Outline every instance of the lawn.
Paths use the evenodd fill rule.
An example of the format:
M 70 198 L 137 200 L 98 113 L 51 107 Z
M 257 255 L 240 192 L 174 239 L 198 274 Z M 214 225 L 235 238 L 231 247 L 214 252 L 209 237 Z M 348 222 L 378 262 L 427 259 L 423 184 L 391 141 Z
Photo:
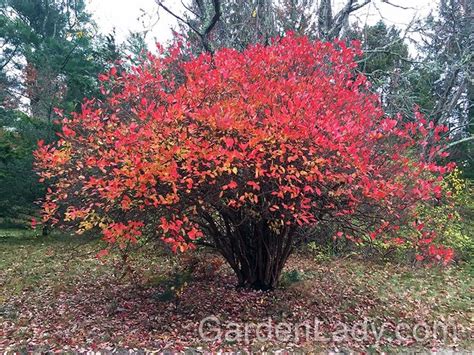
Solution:
M 309 254 L 296 254 L 287 265 L 280 288 L 270 293 L 235 289 L 235 280 L 228 268 L 214 254 L 201 252 L 198 257 L 177 257 L 147 248 L 135 254 L 127 261 L 129 272 L 125 274 L 120 267 L 122 259 L 117 256 L 109 256 L 102 260 L 95 258 L 99 247 L 97 241 L 75 236 L 56 235 L 41 237 L 30 231 L 1 230 L 0 235 L 0 349 L 14 351 L 85 350 L 238 350 L 284 350 L 387 351 L 474 350 L 471 338 L 473 278 L 468 266 L 458 265 L 442 268 L 419 268 L 391 263 L 378 263 L 352 258 L 317 261 Z M 278 333 L 278 327 L 287 331 Z

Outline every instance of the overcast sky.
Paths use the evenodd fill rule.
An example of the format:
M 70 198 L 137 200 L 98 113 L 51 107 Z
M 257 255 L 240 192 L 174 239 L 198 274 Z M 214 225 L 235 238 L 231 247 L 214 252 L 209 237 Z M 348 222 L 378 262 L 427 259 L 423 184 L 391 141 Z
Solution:
M 141 31 L 145 29 L 150 29 L 147 39 L 150 45 L 157 41 L 162 43 L 172 38 L 170 27 L 176 27 L 176 21 L 173 17 L 162 10 L 159 12 L 155 0 L 87 0 L 88 8 L 102 32 L 110 32 L 114 27 L 119 42 L 123 41 L 130 31 Z M 383 18 L 385 22 L 403 28 L 415 17 L 424 17 L 434 8 L 436 1 L 432 0 L 390 0 L 390 2 L 401 7 L 396 7 L 383 3 L 383 0 L 373 0 L 373 2 L 357 12 L 355 16 L 362 22 L 372 24 Z M 164 0 L 164 4 L 173 9 L 177 13 L 182 14 L 184 10 L 180 0 Z M 346 0 L 334 0 L 336 6 L 343 4 Z

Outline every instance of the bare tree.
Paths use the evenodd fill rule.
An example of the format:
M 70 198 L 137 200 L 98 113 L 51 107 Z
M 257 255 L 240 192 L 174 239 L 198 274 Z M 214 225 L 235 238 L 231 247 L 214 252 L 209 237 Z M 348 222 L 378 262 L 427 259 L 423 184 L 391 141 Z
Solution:
M 348 23 L 351 14 L 369 4 L 373 0 L 348 0 L 341 10 L 334 15 L 332 15 L 333 7 L 331 0 L 322 0 L 318 9 L 318 29 L 320 38 L 326 40 L 332 40 L 340 37 L 344 25 Z
M 189 19 L 189 16 L 181 17 L 167 7 L 163 2 L 164 1 L 157 0 L 158 6 L 173 16 L 179 21 L 185 24 L 198 36 L 205 51 L 213 53 L 213 49 L 209 39 L 211 32 L 216 25 L 222 15 L 221 8 L 221 4 L 220 0 L 212 0 L 213 12 L 211 17 L 209 14 L 208 7 L 203 0 L 199 0 L 195 1 L 196 8 L 199 10 L 199 17 L 202 22 L 198 24 Z M 189 10 L 193 13 L 196 14 L 193 10 Z
M 448 147 L 453 157 L 458 161 L 472 174 L 473 166 L 473 148 L 472 144 L 474 129 L 473 95 L 473 67 L 474 37 L 472 25 L 473 19 L 473 0 L 440 0 L 437 17 L 431 16 L 420 30 L 423 35 L 423 42 L 421 49 L 426 56 L 424 64 L 426 70 L 431 70 L 435 79 L 430 92 L 436 102 L 432 109 L 428 112 L 431 119 L 436 123 L 440 123 L 450 126 L 449 136 L 452 140 Z

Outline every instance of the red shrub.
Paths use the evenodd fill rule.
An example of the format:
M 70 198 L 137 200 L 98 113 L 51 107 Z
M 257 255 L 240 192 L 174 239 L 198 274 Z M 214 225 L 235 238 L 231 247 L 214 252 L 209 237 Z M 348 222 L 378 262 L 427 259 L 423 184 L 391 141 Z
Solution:
M 299 226 L 333 222 L 339 232 L 334 236 L 362 240 L 397 236 L 396 243 L 409 243 L 420 249 L 428 250 L 427 244 L 419 242 L 433 236 L 419 232 L 420 221 L 412 227 L 415 207 L 420 202 L 438 201 L 442 196 L 440 181 L 448 168 L 432 162 L 439 150 L 437 142 L 444 127 L 429 127 L 420 114 L 411 124 L 385 116 L 376 96 L 369 92 L 366 77 L 355 73 L 358 49 L 347 48 L 343 43 L 324 43 L 288 36 L 269 46 L 253 46 L 241 53 L 230 49 L 219 50 L 214 56 L 203 55 L 188 61 L 181 61 L 179 48 L 174 48 L 167 57 L 150 57 L 144 64 L 118 76 L 116 69 L 101 77 L 105 101 L 89 100 L 84 103 L 81 113 L 62 120 L 61 141 L 51 146 L 39 145 L 36 157 L 41 176 L 50 186 L 44 205 L 44 220 L 66 222 L 80 231 L 101 228 L 105 241 L 122 245 L 136 241 L 144 235 L 163 239 L 174 251 L 192 248 L 196 239 L 205 239 L 217 248 L 235 271 L 242 285 L 263 288 L 274 287 L 296 237 Z M 401 226 L 412 229 L 401 238 L 397 231 Z

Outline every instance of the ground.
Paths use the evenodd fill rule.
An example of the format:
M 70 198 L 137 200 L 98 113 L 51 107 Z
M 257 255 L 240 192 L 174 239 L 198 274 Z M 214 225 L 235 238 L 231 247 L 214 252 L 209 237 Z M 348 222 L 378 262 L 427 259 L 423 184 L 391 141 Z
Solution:
M 132 271 L 125 274 L 117 266 L 122 259 L 112 256 L 97 260 L 98 241 L 76 236 L 54 235 L 47 237 L 36 236 L 34 232 L 1 230 L 0 235 L 0 350 L 35 351 L 62 350 L 214 350 L 275 350 L 336 351 L 445 350 L 474 350 L 471 338 L 473 275 L 467 266 L 458 265 L 442 268 L 436 267 L 422 268 L 391 263 L 377 263 L 354 258 L 317 260 L 311 254 L 295 254 L 286 267 L 280 288 L 269 293 L 236 289 L 234 276 L 216 255 L 199 253 L 199 257 L 177 257 L 146 247 L 127 262 Z

